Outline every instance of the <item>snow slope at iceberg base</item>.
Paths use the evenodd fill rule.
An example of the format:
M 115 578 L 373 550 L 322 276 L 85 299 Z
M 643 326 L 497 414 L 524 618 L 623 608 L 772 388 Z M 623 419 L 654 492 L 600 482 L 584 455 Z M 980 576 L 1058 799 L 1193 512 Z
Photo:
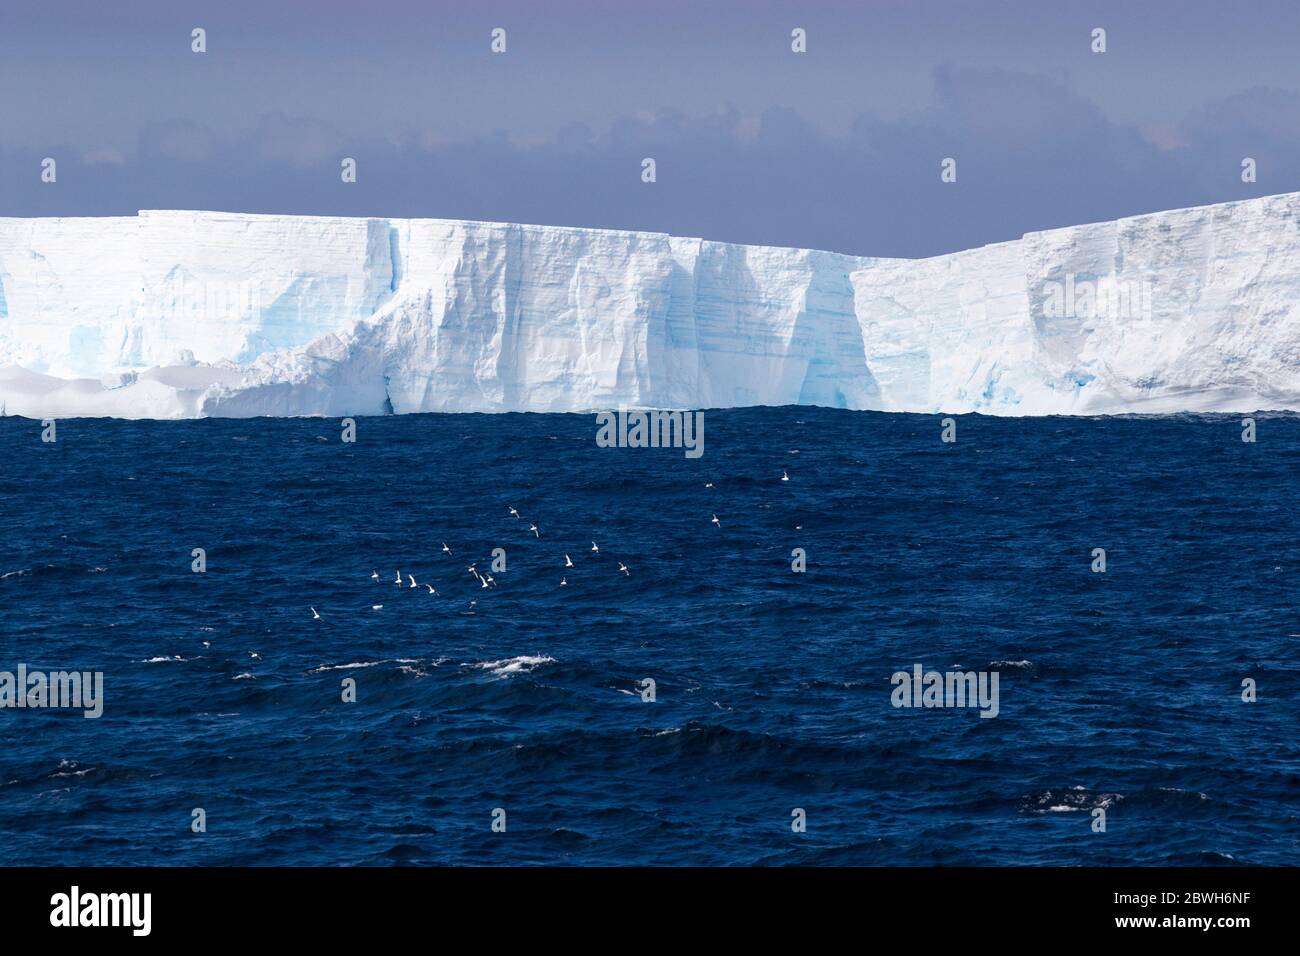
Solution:
M 0 220 L 0 413 L 33 417 L 183 418 L 209 416 L 355 415 L 433 411 L 587 411 L 621 406 L 692 408 L 808 404 L 857 409 L 1021 415 L 1300 409 L 1300 193 L 1028 234 L 1019 240 L 922 260 L 869 259 L 808 250 L 745 246 L 648 233 L 471 222 L 159 212 L 112 220 Z

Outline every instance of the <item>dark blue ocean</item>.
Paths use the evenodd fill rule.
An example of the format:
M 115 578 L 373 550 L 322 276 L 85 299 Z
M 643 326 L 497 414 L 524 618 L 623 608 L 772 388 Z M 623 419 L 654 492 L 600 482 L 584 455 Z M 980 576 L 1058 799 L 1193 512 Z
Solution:
M 50 445 L 35 421 L 0 418 L 0 669 L 103 671 L 103 715 L 89 720 L 78 710 L 0 709 L 0 864 L 1300 864 L 1300 515 L 1300 418 L 1259 415 L 1257 443 L 1242 442 L 1240 416 L 1003 419 L 960 415 L 956 444 L 941 444 L 939 417 L 785 408 L 706 412 L 705 455 L 689 461 L 680 450 L 597 448 L 593 415 L 427 415 L 357 419 L 357 442 L 342 443 L 337 420 L 61 421 Z M 890 676 L 917 666 L 999 673 L 999 716 L 988 720 L 973 708 L 894 708 Z M 806 549 L 807 572 L 792 572 L 792 548 Z M 191 570 L 193 548 L 206 549 L 206 573 Z M 1106 572 L 1092 571 L 1092 549 L 1106 549 Z M 495 547 L 506 549 L 506 571 L 490 571 Z M 356 680 L 356 703 L 342 702 L 344 678 Z M 1094 808 L 1106 810 L 1106 832 L 1092 832 Z M 204 810 L 207 832 L 191 832 L 195 807 Z M 1243 679 L 1255 680 L 1258 700 L 1242 701 Z M 506 832 L 492 832 L 494 808 L 505 809 Z M 796 808 L 806 813 L 806 833 L 791 830 Z

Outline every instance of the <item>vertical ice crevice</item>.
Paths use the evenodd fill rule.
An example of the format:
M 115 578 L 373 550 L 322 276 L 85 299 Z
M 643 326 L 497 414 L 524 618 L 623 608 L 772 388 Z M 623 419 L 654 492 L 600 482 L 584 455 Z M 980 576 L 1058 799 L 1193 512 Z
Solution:
M 403 276 L 403 268 L 399 230 L 390 221 L 388 229 L 388 236 L 390 259 L 390 284 L 389 289 L 390 293 L 396 293 L 401 283 Z

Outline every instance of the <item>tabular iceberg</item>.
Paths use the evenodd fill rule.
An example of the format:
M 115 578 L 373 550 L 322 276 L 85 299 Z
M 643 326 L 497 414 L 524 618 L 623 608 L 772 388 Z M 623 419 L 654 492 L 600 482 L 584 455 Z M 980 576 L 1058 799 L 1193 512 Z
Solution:
M 0 219 L 0 412 L 31 417 L 106 416 L 141 418 L 374 414 L 431 411 L 576 411 L 628 407 L 695 408 L 798 404 L 897 411 L 1025 415 L 1276 409 L 1300 410 L 1300 192 L 1027 234 L 1018 240 L 921 260 L 866 258 L 809 250 L 739 245 L 653 233 L 425 219 L 377 219 L 154 211 L 122 218 Z

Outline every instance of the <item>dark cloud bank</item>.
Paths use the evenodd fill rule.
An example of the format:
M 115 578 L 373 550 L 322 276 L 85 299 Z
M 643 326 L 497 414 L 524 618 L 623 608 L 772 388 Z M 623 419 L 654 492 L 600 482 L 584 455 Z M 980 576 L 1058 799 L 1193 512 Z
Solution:
M 140 131 L 131 149 L 66 144 L 39 150 L 0 147 L 0 215 L 129 215 L 142 208 L 199 208 L 252 212 L 462 218 L 660 231 L 740 242 L 821 248 L 866 255 L 922 257 L 1017 237 L 1026 231 L 1300 189 L 1300 95 L 1278 89 L 1246 89 L 1153 130 L 1119 125 L 1061 83 L 1023 72 L 941 69 L 935 72 L 936 107 L 895 121 L 862 114 L 845 136 L 829 136 L 791 110 L 773 109 L 749 122 L 734 109 L 701 116 L 672 111 L 620 119 L 598 134 L 580 124 L 563 128 L 543 142 L 518 142 L 505 133 L 446 143 L 413 131 L 386 139 L 357 139 L 325 120 L 274 113 L 263 116 L 250 134 L 232 138 L 186 118 L 155 122 Z M 41 184 L 38 171 L 44 154 L 59 160 L 57 185 Z M 358 160 L 358 183 L 341 183 L 338 162 L 347 155 Z M 1247 155 L 1258 161 L 1258 183 L 1241 183 L 1240 162 Z M 958 159 L 958 183 L 940 183 L 940 160 Z M 641 160 L 648 155 L 657 160 L 658 182 L 640 182 Z

